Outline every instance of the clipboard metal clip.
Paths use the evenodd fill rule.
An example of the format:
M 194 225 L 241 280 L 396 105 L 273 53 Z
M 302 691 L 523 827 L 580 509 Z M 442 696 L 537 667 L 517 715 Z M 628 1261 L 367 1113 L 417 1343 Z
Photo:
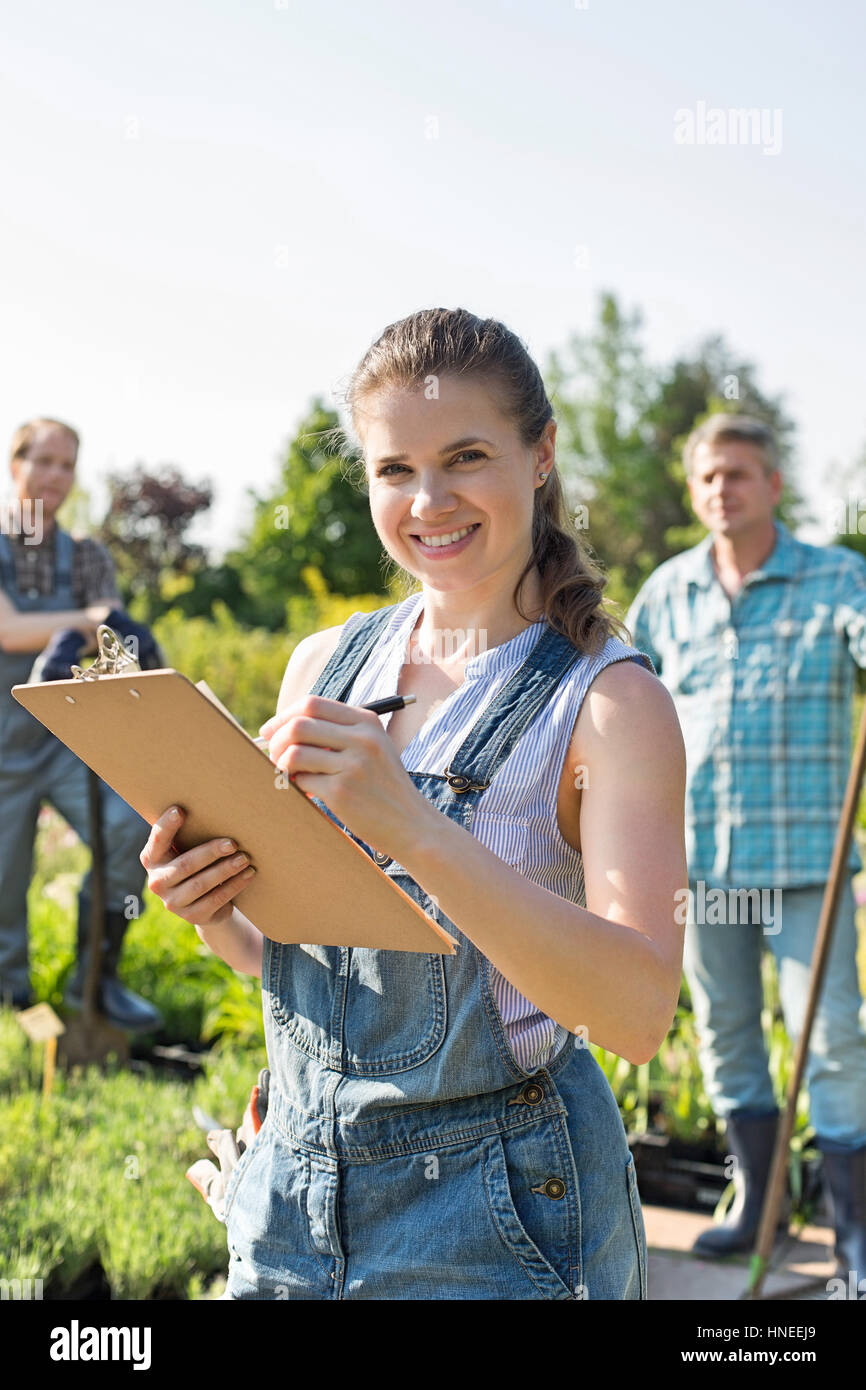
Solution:
M 125 648 L 121 639 L 115 631 L 106 624 L 100 624 L 97 629 L 98 654 L 88 669 L 72 664 L 73 678 L 79 680 L 96 680 L 101 676 L 119 674 L 123 671 L 133 672 L 142 670 L 139 663 Z

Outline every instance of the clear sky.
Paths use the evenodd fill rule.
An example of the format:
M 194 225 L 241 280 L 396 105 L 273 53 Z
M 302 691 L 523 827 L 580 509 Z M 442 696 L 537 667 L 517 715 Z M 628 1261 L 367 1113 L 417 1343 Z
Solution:
M 84 436 L 78 473 L 101 507 L 107 470 L 174 462 L 193 480 L 214 479 L 216 505 L 193 537 L 219 551 L 234 543 L 246 514 L 245 487 L 273 484 L 280 455 L 314 394 L 338 392 L 366 347 L 388 323 L 422 306 L 458 306 L 503 319 L 540 360 L 593 323 L 599 291 L 613 289 L 625 309 L 643 309 L 648 356 L 659 363 L 716 331 L 756 365 L 763 390 L 780 393 L 799 428 L 799 480 L 819 515 L 827 484 L 866 444 L 864 373 L 864 12 L 858 0 L 730 0 L 718 7 L 687 0 L 477 0 L 420 5 L 390 0 L 150 0 L 147 5 L 105 0 L 30 0 L 4 8 L 0 71 L 3 213 L 0 223 L 0 436 L 39 412 L 70 420 Z M 778 122 L 772 143 L 681 144 L 675 139 L 676 111 L 698 112 L 705 108 L 756 107 Z

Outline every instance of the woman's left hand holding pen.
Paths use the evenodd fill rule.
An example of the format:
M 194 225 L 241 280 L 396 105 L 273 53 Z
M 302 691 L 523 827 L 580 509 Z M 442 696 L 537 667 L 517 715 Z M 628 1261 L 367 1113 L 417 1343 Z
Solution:
M 270 761 L 290 776 L 295 786 L 308 795 L 318 797 L 349 830 L 368 845 L 401 862 L 406 845 L 417 841 L 417 834 L 435 809 L 414 785 L 377 715 L 367 709 L 309 694 L 281 710 L 260 727 L 260 735 L 268 739 Z

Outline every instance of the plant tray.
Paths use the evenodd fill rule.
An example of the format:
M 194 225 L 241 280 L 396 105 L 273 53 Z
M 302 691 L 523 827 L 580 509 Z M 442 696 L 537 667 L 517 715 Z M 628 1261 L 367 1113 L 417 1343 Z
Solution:
M 705 1145 L 689 1145 L 680 1140 L 671 1140 L 669 1136 L 648 1133 L 629 1137 L 641 1200 L 652 1204 L 712 1212 L 728 1184 L 721 1155 Z

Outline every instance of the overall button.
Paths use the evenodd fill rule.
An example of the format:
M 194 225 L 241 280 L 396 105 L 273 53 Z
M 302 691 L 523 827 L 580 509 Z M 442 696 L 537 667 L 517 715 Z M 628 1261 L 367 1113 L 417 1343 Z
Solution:
M 375 862 L 380 865 L 384 865 L 391 862 L 391 856 L 384 852 L 374 851 L 373 856 Z
M 530 1189 L 531 1191 L 545 1195 L 554 1200 L 559 1200 L 565 1195 L 566 1189 L 566 1185 L 562 1179 L 556 1177 L 552 1177 L 546 1180 L 544 1184 Z
M 508 1102 L 509 1105 L 523 1103 L 532 1106 L 536 1105 L 542 1102 L 545 1094 L 542 1086 L 534 1082 L 530 1082 L 525 1085 L 518 1096 Z

